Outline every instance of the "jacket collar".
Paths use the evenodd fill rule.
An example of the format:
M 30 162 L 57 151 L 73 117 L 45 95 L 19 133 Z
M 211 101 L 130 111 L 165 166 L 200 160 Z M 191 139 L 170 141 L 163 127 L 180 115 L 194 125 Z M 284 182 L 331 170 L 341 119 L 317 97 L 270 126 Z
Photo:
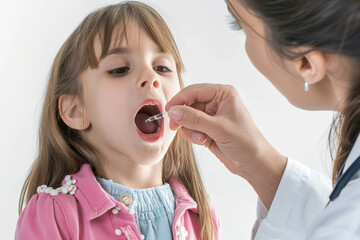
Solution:
M 94 175 L 90 164 L 83 164 L 78 172 L 72 175 L 72 178 L 76 180 L 76 184 L 77 190 L 74 196 L 75 196 L 84 210 L 84 213 L 88 220 L 91 220 L 100 216 L 117 205 L 107 193 L 105 192 L 97 181 Z
M 85 215 L 89 221 L 98 217 L 102 215 L 109 210 L 117 206 L 122 206 L 124 209 L 126 206 L 119 202 L 115 200 L 105 191 L 97 181 L 93 173 L 91 165 L 86 163 L 81 166 L 80 170 L 76 173 L 72 174 L 72 178 L 76 180 L 76 184 L 77 189 L 75 195 L 74 195 L 84 210 Z M 198 212 L 196 203 L 189 194 L 184 186 L 178 179 L 172 178 L 169 183 L 174 193 L 176 206 L 176 211 L 181 215 L 187 210 Z M 65 182 L 63 180 L 63 185 Z
M 174 193 L 176 206 L 177 210 L 183 209 L 183 211 L 188 210 L 189 210 L 193 211 L 197 213 L 198 212 L 197 205 L 197 204 L 189 194 L 187 190 L 184 185 L 180 182 L 180 180 L 173 178 L 171 178 L 170 181 L 170 186 L 171 186 Z

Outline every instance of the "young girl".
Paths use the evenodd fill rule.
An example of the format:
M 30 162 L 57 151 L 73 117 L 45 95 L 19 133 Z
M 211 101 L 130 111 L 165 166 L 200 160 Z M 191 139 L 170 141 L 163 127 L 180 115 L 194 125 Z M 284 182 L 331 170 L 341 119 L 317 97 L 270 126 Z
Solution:
M 145 124 L 146 118 L 164 111 L 164 106 L 183 86 L 181 78 L 183 64 L 173 38 L 166 24 L 157 12 L 148 6 L 137 2 L 124 2 L 100 9 L 90 14 L 75 30 L 63 45 L 56 57 L 52 67 L 41 120 L 39 139 L 39 154 L 24 185 L 20 199 L 19 211 L 27 203 L 18 221 L 15 239 L 200 239 L 219 239 L 219 222 L 209 205 L 191 145 L 177 133 L 170 131 L 167 118 Z

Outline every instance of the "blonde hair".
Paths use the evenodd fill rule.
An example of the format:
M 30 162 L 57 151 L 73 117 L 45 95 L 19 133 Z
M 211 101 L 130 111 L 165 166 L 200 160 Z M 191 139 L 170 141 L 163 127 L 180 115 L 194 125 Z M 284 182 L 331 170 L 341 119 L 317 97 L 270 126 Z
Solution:
M 183 87 L 181 76 L 184 68 L 177 46 L 168 27 L 160 15 L 152 8 L 142 3 L 130 1 L 104 7 L 88 15 L 63 44 L 54 61 L 51 70 L 41 118 L 39 133 L 39 153 L 23 186 L 19 202 L 19 214 L 35 193 L 38 186 L 45 184 L 54 188 L 58 187 L 65 175 L 78 172 L 83 163 L 90 163 L 101 176 L 102 170 L 98 152 L 82 138 L 82 132 L 68 127 L 61 119 L 58 107 L 59 97 L 66 94 L 83 99 L 80 75 L 86 68 L 97 68 L 100 60 L 107 55 L 114 30 L 118 28 L 121 39 L 126 36 L 126 26 L 130 23 L 135 23 L 146 32 L 158 45 L 163 51 L 169 53 L 174 57 L 181 87 Z M 165 182 L 172 178 L 177 178 L 183 183 L 190 195 L 198 205 L 198 212 L 201 229 L 201 239 L 207 240 L 216 238 L 217 234 L 212 215 L 205 190 L 193 151 L 192 145 L 177 133 L 163 160 L 163 170 L 162 177 Z M 97 35 L 100 39 L 102 52 L 98 60 L 95 54 L 94 47 L 94 40 Z

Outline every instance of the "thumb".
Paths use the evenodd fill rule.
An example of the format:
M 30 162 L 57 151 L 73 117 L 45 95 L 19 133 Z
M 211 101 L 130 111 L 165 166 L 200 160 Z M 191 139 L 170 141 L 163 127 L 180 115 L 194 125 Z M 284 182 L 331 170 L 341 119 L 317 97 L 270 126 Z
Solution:
M 212 138 L 213 133 L 218 127 L 212 116 L 204 112 L 188 106 L 177 105 L 172 107 L 168 110 L 168 115 L 171 120 L 177 124 L 188 129 L 193 130 L 204 133 Z

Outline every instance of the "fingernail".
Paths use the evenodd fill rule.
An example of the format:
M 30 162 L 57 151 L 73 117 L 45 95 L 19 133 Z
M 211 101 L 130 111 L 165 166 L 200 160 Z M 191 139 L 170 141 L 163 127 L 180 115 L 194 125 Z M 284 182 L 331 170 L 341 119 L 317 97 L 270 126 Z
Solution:
M 195 132 L 195 133 L 192 134 L 192 139 L 197 143 L 201 143 L 203 134 Z
M 169 109 L 168 113 L 169 117 L 173 120 L 181 120 L 183 113 L 181 110 L 175 107 L 173 107 Z

